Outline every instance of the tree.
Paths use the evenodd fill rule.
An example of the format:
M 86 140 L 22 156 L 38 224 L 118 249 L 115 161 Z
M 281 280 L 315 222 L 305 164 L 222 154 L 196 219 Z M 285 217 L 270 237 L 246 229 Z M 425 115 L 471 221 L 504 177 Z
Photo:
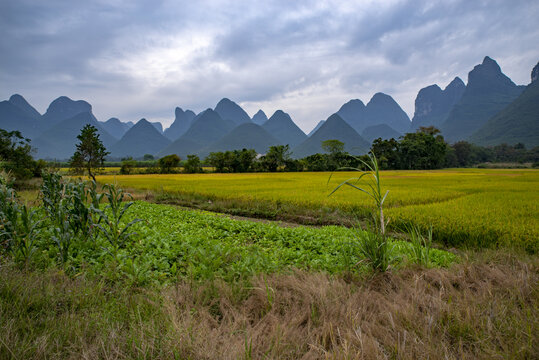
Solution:
M 175 154 L 171 154 L 163 157 L 159 159 L 158 163 L 160 168 L 160 172 L 163 173 L 172 173 L 173 169 L 179 165 L 180 160 L 179 156 Z
M 439 134 L 439 130 L 433 127 L 421 128 L 414 133 L 407 133 L 402 139 L 399 144 L 399 149 L 402 167 L 406 169 L 432 169 L 441 168 L 445 164 L 447 147 L 443 137 Z
M 335 139 L 330 139 L 332 140 L 327 140 L 323 141 L 321 145 L 323 150 L 328 153 L 327 170 L 333 171 L 341 167 L 345 166 L 346 155 L 344 152 L 344 143 L 340 141 Z
M 202 172 L 201 162 L 199 157 L 196 155 L 187 155 L 187 160 L 184 165 L 183 170 L 184 173 L 198 173 Z
M 373 141 L 371 148 L 371 153 L 377 154 L 378 163 L 381 169 L 399 169 L 401 166 L 401 162 L 399 149 L 399 145 L 398 141 L 393 138 L 386 140 L 378 138 Z
M 301 160 L 304 164 L 305 167 L 307 171 L 327 171 L 328 166 L 327 164 L 328 160 L 327 158 L 327 154 L 321 154 L 317 153 L 306 157 Z
M 286 163 L 286 161 L 290 159 L 289 145 L 280 145 L 276 146 L 271 146 L 265 156 L 262 157 L 262 164 L 263 168 L 270 172 L 274 172 L 278 170 L 278 168 Z
M 70 167 L 77 171 L 81 171 L 88 170 L 88 176 L 95 180 L 94 170 L 95 170 L 103 166 L 105 157 L 111 152 L 107 152 L 105 147 L 99 137 L 97 128 L 87 123 L 76 138 L 80 141 L 76 146 L 76 150 L 70 161 Z
M 224 171 L 226 164 L 225 154 L 222 152 L 212 152 L 206 157 L 205 162 L 215 168 L 215 172 L 219 173 Z
M 136 161 L 131 157 L 126 158 L 122 159 L 122 164 L 120 170 L 120 174 L 131 174 L 133 170 L 133 169 L 136 165 Z
M 10 171 L 17 180 L 22 180 L 31 178 L 33 176 L 40 176 L 40 171 L 44 164 L 42 161 L 38 162 L 34 161 L 31 155 L 32 149 L 30 145 L 30 140 L 23 137 L 19 131 L 7 131 L 3 129 L 0 129 L 0 168 Z
M 239 161 L 239 165 L 238 172 L 247 172 L 252 170 L 254 166 L 254 162 L 256 158 L 257 154 L 255 150 L 253 149 L 245 149 L 245 148 L 240 151 L 235 152 L 236 156 L 237 156 Z
M 338 140 L 334 139 L 329 139 L 331 140 L 326 140 L 322 142 L 321 146 L 324 151 L 331 155 L 339 153 L 344 151 L 344 143 Z

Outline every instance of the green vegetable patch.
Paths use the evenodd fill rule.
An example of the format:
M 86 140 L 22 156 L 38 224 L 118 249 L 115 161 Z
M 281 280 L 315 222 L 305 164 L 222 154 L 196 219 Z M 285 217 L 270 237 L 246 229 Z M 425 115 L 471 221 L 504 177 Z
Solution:
M 131 243 L 120 250 L 119 258 L 123 260 L 121 270 L 138 282 L 152 279 L 170 280 L 180 276 L 186 276 L 195 279 L 221 278 L 227 281 L 234 281 L 256 274 L 289 271 L 295 268 L 332 273 L 341 273 L 361 269 L 364 259 L 357 256 L 357 230 L 334 226 L 315 228 L 304 227 L 286 228 L 278 225 L 231 219 L 218 214 L 179 209 L 173 206 L 152 204 L 138 201 L 134 204 L 126 215 L 125 223 L 137 218 L 146 219 L 131 228 L 137 233 L 131 237 Z M 437 249 L 430 249 L 431 266 L 447 266 L 456 260 L 456 255 Z M 407 260 L 411 245 L 407 242 L 392 240 L 391 247 L 401 266 Z

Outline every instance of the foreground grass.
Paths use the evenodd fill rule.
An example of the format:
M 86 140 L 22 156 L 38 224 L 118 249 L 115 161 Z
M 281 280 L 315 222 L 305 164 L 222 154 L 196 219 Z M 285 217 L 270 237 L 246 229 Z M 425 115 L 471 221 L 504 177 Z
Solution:
M 185 277 L 165 287 L 131 287 L 122 282 L 108 282 L 83 276 L 68 277 L 62 271 L 52 269 L 45 273 L 23 270 L 3 261 L 0 266 L 0 359 L 99 358 L 206 359 L 275 358 L 285 359 L 312 358 L 486 359 L 505 358 L 533 359 L 539 352 L 539 276 L 537 258 L 519 257 L 498 251 L 479 255 L 468 252 L 470 260 L 447 269 L 404 269 L 400 271 L 346 281 L 341 277 L 323 273 L 298 271 L 290 274 L 259 275 L 251 278 L 248 285 L 217 280 L 193 281 Z
M 539 170 L 526 170 L 457 169 L 430 171 L 382 171 L 383 187 L 391 191 L 386 201 L 386 214 L 391 220 L 389 226 L 396 230 L 411 222 L 426 230 L 432 224 L 435 239 L 451 246 L 463 246 L 484 247 L 499 246 L 523 248 L 532 253 L 539 251 L 539 219 L 536 215 L 539 211 Z M 328 198 L 327 194 L 340 182 L 358 174 L 354 173 L 336 173 L 328 185 L 329 173 L 254 173 L 248 174 L 145 175 L 121 176 L 102 176 L 97 179 L 102 183 L 117 181 L 121 186 L 135 189 L 142 196 L 162 202 L 166 202 L 241 215 L 292 221 L 311 224 L 354 224 L 357 217 L 367 217 L 371 209 L 370 198 L 352 189 L 338 192 Z

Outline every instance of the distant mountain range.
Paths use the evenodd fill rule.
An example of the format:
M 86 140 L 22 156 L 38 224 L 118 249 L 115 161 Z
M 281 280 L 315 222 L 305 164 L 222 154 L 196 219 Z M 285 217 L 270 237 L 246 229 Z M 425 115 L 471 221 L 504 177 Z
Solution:
M 468 82 L 460 100 L 452 108 L 446 120 L 442 123 L 440 127 L 444 136 L 448 141 L 452 142 L 466 139 L 481 128 L 492 117 L 502 110 L 516 99 L 520 95 L 524 88 L 513 83 L 507 76 L 502 73 L 498 64 L 489 57 L 485 57 L 483 63 L 474 67 L 474 68 L 468 75 Z
M 209 108 L 198 114 L 176 106 L 174 122 L 165 130 L 161 124 L 142 119 L 135 124 L 114 118 L 101 122 L 94 117 L 91 104 L 81 100 L 75 101 L 63 95 L 52 102 L 42 115 L 19 94 L 12 95 L 8 100 L 0 102 L 0 127 L 9 131 L 18 130 L 31 141 L 37 158 L 54 159 L 67 159 L 73 154 L 80 129 L 87 124 L 96 126 L 101 139 L 113 158 L 140 157 L 146 154 L 161 156 L 175 153 L 184 159 L 189 153 L 205 156 L 211 152 L 251 148 L 262 154 L 272 145 L 289 145 L 295 159 L 322 151 L 321 144 L 324 140 L 337 139 L 345 143 L 345 149 L 354 155 L 367 152 L 373 140 L 395 138 L 424 126 L 436 126 L 449 143 L 464 140 L 485 146 L 507 143 L 523 143 L 528 147 L 539 146 L 539 62 L 532 71 L 530 85 L 518 86 L 502 72 L 497 62 L 488 56 L 469 72 L 466 85 L 458 76 L 443 89 L 434 84 L 421 89 L 416 97 L 414 117 L 411 121 L 395 100 L 387 94 L 377 92 L 366 105 L 359 99 L 350 100 L 326 120 L 321 120 L 307 136 L 286 112 L 278 109 L 269 119 L 261 109 L 251 118 L 240 105 L 227 98 L 220 100 L 213 109 Z

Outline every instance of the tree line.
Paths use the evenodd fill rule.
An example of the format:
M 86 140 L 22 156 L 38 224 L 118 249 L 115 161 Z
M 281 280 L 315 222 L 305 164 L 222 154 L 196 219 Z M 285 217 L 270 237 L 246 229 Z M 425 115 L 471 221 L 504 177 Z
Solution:
M 510 145 L 504 144 L 492 147 L 482 147 L 463 141 L 452 144 L 447 143 L 438 129 L 431 127 L 422 127 L 415 132 L 408 133 L 397 139 L 386 139 L 379 138 L 373 141 L 370 152 L 377 155 L 380 169 L 410 170 L 417 169 L 437 169 L 451 167 L 468 167 L 486 163 L 532 163 L 534 167 L 539 167 L 539 146 L 528 150 L 523 144 Z M 211 167 L 213 172 L 230 173 L 291 171 L 333 171 L 350 167 L 356 168 L 361 167 L 362 161 L 368 161 L 367 155 L 354 156 L 345 151 L 344 143 L 335 139 L 322 142 L 323 153 L 318 153 L 299 159 L 293 159 L 289 145 L 272 145 L 264 155 L 259 154 L 253 149 L 244 149 L 210 153 L 206 158 L 202 159 L 193 154 L 182 161 L 178 155 L 172 154 L 156 159 L 150 154 L 144 156 L 145 173 L 175 173 L 181 165 L 183 173 L 199 173 L 207 171 L 205 167 Z M 23 180 L 40 175 L 43 169 L 48 165 L 44 160 L 33 160 L 30 140 L 23 137 L 19 131 L 7 131 L 0 128 L 0 170 L 9 171 L 19 180 Z M 95 127 L 87 124 L 77 137 L 79 141 L 74 154 L 67 164 L 73 171 L 80 174 L 87 172 L 88 176 L 95 179 L 95 171 L 104 166 L 105 158 L 109 153 L 103 145 Z M 129 157 L 121 160 L 120 174 L 133 174 L 136 168 L 141 166 L 141 162 Z

